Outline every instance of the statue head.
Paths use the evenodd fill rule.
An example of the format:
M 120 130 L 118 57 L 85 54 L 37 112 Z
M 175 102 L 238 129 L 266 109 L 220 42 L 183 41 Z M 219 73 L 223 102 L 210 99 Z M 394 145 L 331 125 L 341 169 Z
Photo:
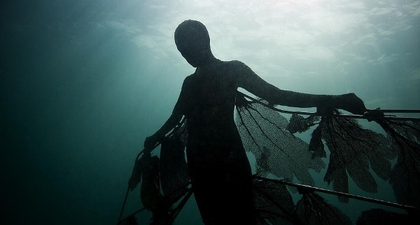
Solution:
M 175 41 L 177 48 L 190 65 L 191 64 L 194 68 L 195 67 L 202 65 L 212 56 L 210 45 L 210 41 L 209 34 L 205 26 L 201 22 L 193 20 L 186 20 L 177 27 L 175 31 Z

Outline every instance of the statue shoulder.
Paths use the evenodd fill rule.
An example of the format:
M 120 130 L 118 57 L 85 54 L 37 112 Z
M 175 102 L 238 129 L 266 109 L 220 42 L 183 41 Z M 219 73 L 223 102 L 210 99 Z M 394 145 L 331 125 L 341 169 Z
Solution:
M 193 83 L 196 79 L 196 78 L 195 74 L 191 74 L 187 76 L 184 80 L 183 85 L 187 85 Z
M 229 71 L 229 73 L 235 77 L 235 79 L 240 80 L 238 81 L 240 84 L 242 79 L 246 79 L 255 75 L 251 68 L 241 61 L 237 60 L 234 60 L 227 62 L 228 66 L 227 67 Z
M 247 65 L 241 61 L 237 60 L 230 60 L 232 61 L 227 61 L 225 62 L 227 66 L 232 68 L 234 69 L 238 69 L 242 68 L 247 67 Z

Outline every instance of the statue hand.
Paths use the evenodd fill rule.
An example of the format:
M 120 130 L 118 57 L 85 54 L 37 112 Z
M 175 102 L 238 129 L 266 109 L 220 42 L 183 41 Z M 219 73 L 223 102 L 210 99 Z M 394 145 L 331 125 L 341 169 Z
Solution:
M 363 115 L 367 110 L 364 104 L 363 100 L 362 100 L 353 93 L 348 93 L 350 94 L 339 95 L 337 101 L 338 108 L 345 110 L 352 113 L 357 114 Z
M 157 135 L 154 135 L 150 136 L 145 139 L 144 146 L 145 150 L 146 150 L 150 151 L 154 149 L 155 145 L 156 146 L 160 139 Z

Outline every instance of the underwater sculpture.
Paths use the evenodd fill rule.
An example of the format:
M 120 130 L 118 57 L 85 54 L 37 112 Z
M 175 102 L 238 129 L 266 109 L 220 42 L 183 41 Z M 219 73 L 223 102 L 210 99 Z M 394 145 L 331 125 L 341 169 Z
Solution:
M 326 155 L 322 140 L 324 140 L 331 153 L 329 166 L 325 179 L 337 191 L 346 192 L 348 187 L 347 172 L 363 190 L 374 192 L 376 184 L 368 170 L 370 165 L 380 177 L 386 179 L 390 176 L 391 165 L 389 161 L 396 154 L 387 139 L 382 136 L 358 126 L 354 120 L 344 117 L 336 117 L 338 108 L 362 115 L 366 111 L 362 101 L 352 94 L 337 96 L 312 95 L 280 90 L 262 80 L 243 64 L 237 61 L 223 62 L 217 59 L 211 54 L 208 35 L 204 25 L 196 21 L 186 21 L 177 28 L 175 35 L 177 46 L 181 53 L 192 66 L 197 67 L 196 72 L 185 80 L 179 99 L 171 116 L 161 129 L 154 135 L 146 139 L 145 149 L 136 160 L 136 165 L 129 183 L 129 189 L 133 190 L 141 180 L 141 197 L 144 208 L 153 213 L 151 224 L 171 224 L 193 191 L 205 224 L 237 223 L 242 224 L 349 224 L 349 219 L 311 190 L 304 187 L 298 187 L 298 191 L 305 196 L 295 206 L 285 183 L 279 183 L 278 180 L 266 179 L 268 174 L 281 178 L 286 182 L 296 179 L 305 184 L 314 185 L 309 169 L 320 171 L 325 165 L 320 158 Z M 289 122 L 273 109 L 276 104 L 299 107 L 318 107 L 321 118 L 309 145 L 292 134 L 297 131 L 305 131 L 305 127 L 296 128 L 296 124 L 303 120 L 307 127 L 314 125 L 315 117 L 299 119 L 295 116 L 293 121 Z M 253 152 L 257 162 L 257 173 L 253 175 L 244 150 Z M 242 87 L 268 101 L 265 106 L 263 102 L 237 92 L 238 87 Z M 161 143 L 160 157 L 149 153 Z M 374 116 L 370 120 L 380 121 L 380 116 Z M 134 223 L 131 216 L 129 220 L 121 220 L 121 223 L 130 221 Z M 187 165 L 184 155 L 185 147 L 188 160 Z M 347 197 L 339 196 L 344 202 Z M 234 106 L 237 114 L 233 114 Z
M 258 224 L 351 224 L 350 219 L 336 207 L 325 201 L 317 192 L 336 195 L 344 202 L 351 198 L 399 208 L 407 210 L 408 214 L 401 214 L 378 209 L 373 209 L 363 212 L 357 221 L 358 225 L 384 224 L 384 220 L 390 224 L 403 222 L 408 225 L 413 220 L 408 217 L 416 217 L 420 211 L 418 202 L 419 198 L 417 184 L 420 178 L 405 174 L 399 181 L 404 183 L 408 175 L 412 179 L 407 182 L 393 187 L 399 204 L 350 194 L 342 190 L 348 190 L 348 173 L 350 177 L 358 176 L 362 179 L 355 183 L 364 190 L 375 192 L 376 182 L 370 178 L 372 172 L 366 170 L 364 162 L 369 161 L 373 171 L 385 181 L 395 173 L 400 174 L 395 168 L 401 167 L 413 174 L 418 173 L 418 158 L 414 153 L 405 164 L 400 158 L 392 168 L 390 161 L 396 156 L 404 158 L 405 147 L 397 142 L 409 143 L 413 146 L 410 151 L 415 152 L 420 151 L 418 143 L 420 118 L 408 118 L 382 115 L 380 110 L 375 110 L 362 116 L 335 114 L 313 119 L 322 116 L 315 113 L 286 111 L 275 108 L 260 100 L 238 93 L 240 97 L 237 106 L 236 123 L 246 150 L 252 152 L 256 158 L 256 172 L 253 176 L 253 191 Z M 161 142 L 160 157 L 142 151 L 138 155 L 129 184 L 128 193 L 141 183 L 141 198 L 144 208 L 152 212 L 153 216 L 150 224 L 171 224 L 174 220 L 192 193 L 184 153 L 187 136 L 186 121 L 184 120 Z M 356 119 L 381 121 L 394 126 L 405 127 L 398 130 L 400 140 L 361 128 Z M 326 156 L 328 151 L 330 156 L 330 164 L 341 166 L 329 166 L 330 173 L 328 182 L 336 182 L 341 185 L 333 185 L 334 191 L 314 187 L 314 181 L 308 170 L 320 171 L 325 165 L 321 158 Z M 291 135 L 301 128 L 299 132 L 304 132 L 312 126 L 317 126 L 312 132 L 311 144 Z M 356 154 L 353 158 L 354 162 L 346 163 L 337 163 L 343 155 Z M 291 194 L 295 187 L 303 197 L 294 205 Z M 120 223 L 129 225 L 138 211 L 123 219 L 119 218 Z M 316 153 L 312 142 L 317 142 L 324 146 Z M 281 113 L 294 113 L 289 122 Z M 322 125 L 321 120 L 329 121 L 330 125 Z M 318 128 L 323 126 L 323 132 L 316 134 Z M 359 153 L 351 152 L 362 147 Z M 298 179 L 300 184 L 289 182 Z M 331 157 L 336 150 L 337 157 Z M 417 109 L 410 112 L 420 113 Z M 299 115 L 311 115 L 306 118 Z M 268 178 L 268 174 L 277 176 Z M 352 132 L 355 128 L 359 132 Z M 400 199 L 407 199 L 406 203 Z M 347 141 L 341 138 L 345 136 Z M 371 153 L 375 156 L 370 158 Z M 320 137 L 323 141 L 319 142 Z

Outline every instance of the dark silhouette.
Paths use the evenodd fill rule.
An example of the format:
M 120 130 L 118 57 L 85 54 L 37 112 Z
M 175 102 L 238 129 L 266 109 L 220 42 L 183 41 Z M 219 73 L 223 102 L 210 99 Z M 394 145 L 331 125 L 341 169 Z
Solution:
M 209 34 L 205 26 L 198 21 L 188 20 L 180 24 L 175 32 L 175 41 L 178 49 L 183 56 L 196 70 L 193 74 L 187 77 L 184 81 L 179 98 L 169 119 L 155 134 L 147 138 L 145 142 L 145 149 L 150 150 L 172 129 L 177 125 L 184 115 L 187 120 L 188 137 L 187 150 L 188 166 L 194 193 L 204 224 L 256 224 L 256 219 L 253 201 L 251 168 L 234 121 L 234 106 L 238 87 L 241 87 L 272 104 L 299 107 L 318 107 L 318 109 L 336 108 L 343 109 L 356 114 L 363 114 L 366 110 L 362 100 L 353 94 L 337 95 L 314 95 L 282 90 L 266 82 L 253 72 L 250 68 L 240 61 L 222 61 L 214 57 L 211 51 Z

